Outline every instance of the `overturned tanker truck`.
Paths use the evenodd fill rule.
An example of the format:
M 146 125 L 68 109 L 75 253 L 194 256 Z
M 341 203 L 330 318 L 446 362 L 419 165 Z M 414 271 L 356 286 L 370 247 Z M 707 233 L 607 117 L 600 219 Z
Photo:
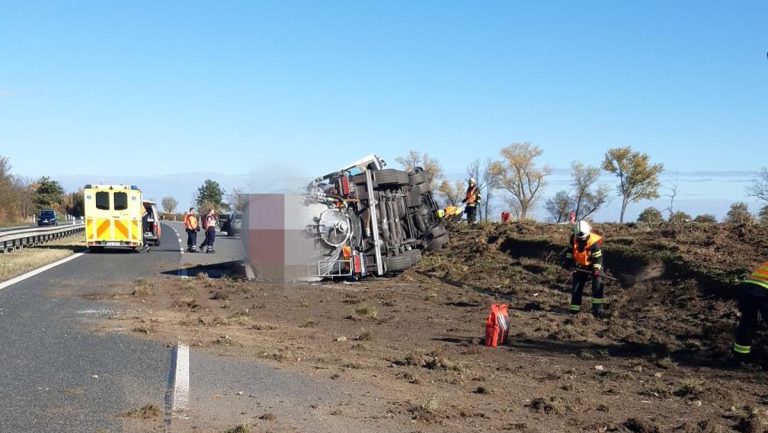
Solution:
M 341 169 L 318 178 L 308 184 L 306 190 L 305 205 L 311 210 L 312 222 L 306 226 L 307 233 L 313 241 L 313 252 L 309 270 L 315 277 L 328 278 L 344 278 L 391 274 L 403 271 L 421 260 L 423 250 L 439 249 L 448 242 L 448 233 L 437 215 L 438 206 L 434 199 L 426 172 L 419 168 L 410 172 L 385 168 L 385 162 L 375 155 L 370 155 Z

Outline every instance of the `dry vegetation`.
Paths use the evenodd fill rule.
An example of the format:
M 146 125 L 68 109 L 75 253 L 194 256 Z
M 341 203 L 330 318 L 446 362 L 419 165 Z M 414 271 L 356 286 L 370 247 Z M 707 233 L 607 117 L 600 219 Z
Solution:
M 84 242 L 81 235 L 77 235 L 50 242 L 37 247 L 20 249 L 10 253 L 0 253 L 0 281 L 4 281 L 66 257 L 72 254 L 76 251 L 84 247 Z

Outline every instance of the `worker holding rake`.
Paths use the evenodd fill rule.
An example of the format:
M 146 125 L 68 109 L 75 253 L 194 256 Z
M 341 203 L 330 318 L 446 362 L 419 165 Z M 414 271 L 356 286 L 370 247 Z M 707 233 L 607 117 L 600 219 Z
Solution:
M 591 277 L 592 281 L 592 313 L 596 318 L 605 316 L 602 277 L 602 267 L 603 261 L 601 248 L 602 244 L 602 237 L 591 232 L 591 226 L 585 221 L 579 221 L 574 228 L 574 232 L 570 240 L 571 251 L 567 253 L 567 258 L 575 263 L 576 268 L 572 276 L 572 283 L 570 311 L 574 314 L 581 312 L 582 295 L 585 284 Z

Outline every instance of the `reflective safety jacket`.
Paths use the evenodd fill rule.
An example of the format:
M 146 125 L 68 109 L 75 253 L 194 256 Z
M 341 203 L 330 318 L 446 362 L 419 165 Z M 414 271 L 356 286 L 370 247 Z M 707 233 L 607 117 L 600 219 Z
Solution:
M 745 279 L 744 282 L 754 284 L 762 287 L 768 290 L 768 262 L 763 262 L 758 268 L 754 270 L 752 274 Z
M 198 225 L 198 221 L 196 216 L 195 215 L 190 213 L 185 216 L 184 223 L 186 229 L 191 230 L 197 230 Z
M 466 195 L 464 201 L 468 206 L 476 206 L 480 199 L 479 192 L 479 188 L 475 185 L 473 186 L 469 186 L 466 192 Z
M 572 248 L 573 246 L 572 257 L 577 265 L 582 268 L 587 268 L 602 269 L 602 253 L 601 249 L 602 243 L 602 237 L 595 234 L 590 234 L 587 239 L 583 244 L 583 250 L 580 246 L 580 242 L 573 235 L 571 238 Z

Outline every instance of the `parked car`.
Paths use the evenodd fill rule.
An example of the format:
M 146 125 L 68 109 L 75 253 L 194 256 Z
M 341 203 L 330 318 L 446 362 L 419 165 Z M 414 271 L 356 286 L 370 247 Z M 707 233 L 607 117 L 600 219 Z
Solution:
M 42 209 L 38 216 L 38 226 L 42 226 L 57 225 L 57 217 L 56 212 L 52 209 Z
M 221 231 L 226 233 L 229 236 L 235 236 L 241 233 L 242 229 L 242 212 L 234 212 L 230 214 L 225 214 L 225 218 L 220 218 L 220 223 Z
M 155 203 L 150 201 L 143 201 L 143 205 L 145 210 L 145 213 L 142 218 L 142 222 L 144 235 L 144 242 L 149 245 L 159 246 L 161 242 L 161 227 L 159 223 L 159 214 Z

